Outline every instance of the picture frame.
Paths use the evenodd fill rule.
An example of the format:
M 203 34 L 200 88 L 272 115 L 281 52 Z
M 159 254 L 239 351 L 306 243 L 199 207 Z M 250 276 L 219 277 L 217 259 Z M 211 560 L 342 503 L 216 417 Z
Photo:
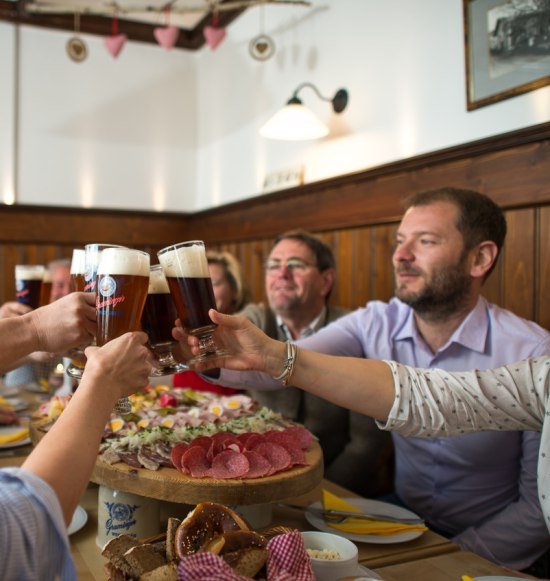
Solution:
M 550 84 L 550 2 L 543 0 L 463 0 L 466 76 L 467 107 L 469 111 L 540 88 Z

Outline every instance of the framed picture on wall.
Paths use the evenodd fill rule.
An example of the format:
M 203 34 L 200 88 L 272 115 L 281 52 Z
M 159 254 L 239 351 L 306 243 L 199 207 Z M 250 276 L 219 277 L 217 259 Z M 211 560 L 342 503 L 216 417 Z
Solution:
M 467 96 L 467 109 L 471 110 L 503 100 L 550 84 L 550 0 L 463 0 Z

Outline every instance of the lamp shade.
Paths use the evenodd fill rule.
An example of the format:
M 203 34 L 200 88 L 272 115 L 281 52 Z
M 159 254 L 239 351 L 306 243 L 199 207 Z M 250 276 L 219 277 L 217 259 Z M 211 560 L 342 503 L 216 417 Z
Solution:
M 266 138 L 285 140 L 302 140 L 317 139 L 326 136 L 329 132 L 328 128 L 310 109 L 299 103 L 289 103 L 277 113 L 260 128 L 260 135 Z

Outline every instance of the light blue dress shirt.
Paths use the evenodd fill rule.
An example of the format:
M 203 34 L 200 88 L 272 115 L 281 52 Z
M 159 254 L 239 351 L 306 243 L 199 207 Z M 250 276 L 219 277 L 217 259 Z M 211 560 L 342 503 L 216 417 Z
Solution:
M 393 433 L 396 456 L 396 491 L 404 502 L 434 526 L 449 532 L 463 549 L 472 551 L 493 561 L 515 569 L 524 569 L 550 547 L 550 541 L 537 496 L 536 476 L 540 434 L 532 432 L 495 432 L 431 439 L 404 437 Z M 482 297 L 445 345 L 434 354 L 421 337 L 415 323 L 412 309 L 394 297 L 389 303 L 374 301 L 325 327 L 312 336 L 296 342 L 299 346 L 328 354 L 390 360 L 420 368 L 436 367 L 449 371 L 462 371 L 493 368 L 533 356 L 550 354 L 550 334 L 539 326 L 487 302 Z M 250 389 L 275 389 L 281 385 L 264 374 L 234 372 L 223 369 L 218 380 L 224 384 Z
M 32 473 L 19 468 L 6 468 L 0 470 L 0 580 L 5 581 L 41 581 L 59 579 L 63 581 L 73 581 L 77 579 L 60 504 L 54 491 L 47 483 Z

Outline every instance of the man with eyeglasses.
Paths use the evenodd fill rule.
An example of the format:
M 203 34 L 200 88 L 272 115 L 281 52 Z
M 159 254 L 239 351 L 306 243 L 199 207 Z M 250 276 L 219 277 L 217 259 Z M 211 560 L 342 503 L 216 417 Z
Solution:
M 494 268 L 506 235 L 506 221 L 502 210 L 488 197 L 477 192 L 446 187 L 412 195 L 404 201 L 405 213 L 398 228 L 393 259 L 396 295 L 388 302 L 372 301 L 309 337 L 298 341 L 298 346 L 327 354 L 390 360 L 420 368 L 438 368 L 449 371 L 486 370 L 550 352 L 550 333 L 537 325 L 486 301 L 481 294 L 484 282 Z M 550 576 L 549 555 L 550 539 L 538 501 L 536 480 L 540 433 L 511 431 L 481 433 L 430 439 L 393 435 L 395 450 L 395 501 L 403 503 L 425 519 L 431 527 L 451 538 L 464 550 L 472 551 L 496 563 L 544 577 Z M 259 389 L 273 389 L 280 383 L 263 374 L 223 370 L 219 379 L 226 385 L 240 386 L 254 385 Z M 360 460 L 363 467 L 368 468 L 367 460 Z
M 317 237 L 305 231 L 297 230 L 284 233 L 277 237 L 265 263 L 265 286 L 268 304 L 250 304 L 240 312 L 270 336 L 286 342 L 306 338 L 350 311 L 341 307 L 329 305 L 328 300 L 334 285 L 336 275 L 335 260 L 331 248 Z M 376 494 L 387 489 L 391 480 L 388 460 L 391 456 L 391 437 L 376 428 L 372 420 L 293 387 L 284 390 L 270 391 L 251 390 L 251 394 L 261 404 L 303 424 L 316 435 L 323 450 L 326 478 L 362 494 Z

